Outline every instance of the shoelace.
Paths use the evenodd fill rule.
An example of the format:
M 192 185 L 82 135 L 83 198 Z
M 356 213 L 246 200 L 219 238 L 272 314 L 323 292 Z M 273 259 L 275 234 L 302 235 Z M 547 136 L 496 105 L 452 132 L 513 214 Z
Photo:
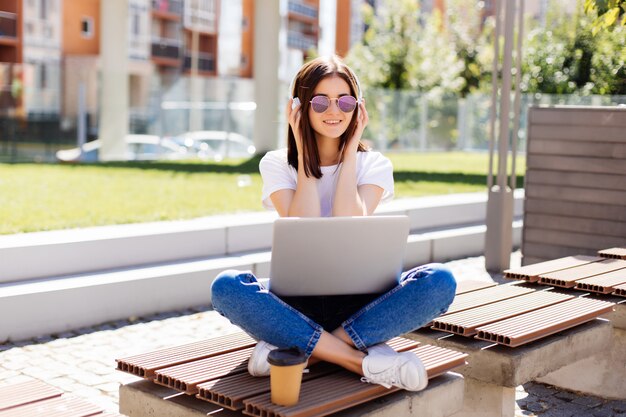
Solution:
M 399 384 L 399 372 L 402 365 L 396 366 L 397 362 L 403 360 L 399 357 L 395 357 L 393 363 L 388 368 L 381 372 L 374 375 L 375 379 L 380 379 L 380 381 L 376 381 L 372 382 L 372 379 L 365 377 L 360 378 L 362 382 L 379 384 L 387 388 L 391 388 L 395 384 Z

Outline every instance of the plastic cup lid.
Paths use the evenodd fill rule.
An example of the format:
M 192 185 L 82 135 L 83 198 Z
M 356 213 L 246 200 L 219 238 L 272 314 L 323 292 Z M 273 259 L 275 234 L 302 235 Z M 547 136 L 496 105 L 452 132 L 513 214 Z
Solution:
M 268 356 L 268 361 L 271 365 L 280 366 L 287 366 L 298 365 L 306 362 L 306 356 L 304 352 L 300 349 L 296 347 L 290 348 L 283 348 L 275 349 L 270 352 Z

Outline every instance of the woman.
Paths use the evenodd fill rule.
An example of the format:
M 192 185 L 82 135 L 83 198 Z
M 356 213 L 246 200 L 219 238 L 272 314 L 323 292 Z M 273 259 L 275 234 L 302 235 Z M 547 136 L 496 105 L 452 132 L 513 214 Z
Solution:
M 428 264 L 403 273 L 397 286 L 385 294 L 343 296 L 279 297 L 272 293 L 249 272 L 229 270 L 219 275 L 212 285 L 212 302 L 215 309 L 259 341 L 250 358 L 248 369 L 253 376 L 269 375 L 268 353 L 274 348 L 296 346 L 303 350 L 309 359 L 309 365 L 318 361 L 332 362 L 360 375 L 365 382 L 417 391 L 427 387 L 427 375 L 422 362 L 412 353 L 397 353 L 383 342 L 420 327 L 447 310 L 454 297 L 456 284 L 452 274 L 440 264 Z M 276 209 L 281 217 L 356 216 L 371 215 L 381 201 L 390 200 L 393 195 L 393 176 L 391 162 L 378 152 L 368 151 L 361 141 L 362 133 L 369 120 L 356 76 L 337 56 L 318 58 L 304 65 L 297 74 L 291 88 L 292 97 L 285 109 L 289 123 L 288 148 L 267 153 L 259 164 L 263 182 L 263 203 L 266 208 Z

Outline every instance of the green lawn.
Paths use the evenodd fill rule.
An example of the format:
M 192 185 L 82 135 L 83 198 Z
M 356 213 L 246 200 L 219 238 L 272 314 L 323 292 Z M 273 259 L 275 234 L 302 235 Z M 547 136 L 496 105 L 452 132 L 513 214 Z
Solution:
M 0 234 L 4 234 L 89 226 L 191 218 L 216 214 L 260 210 L 261 180 L 258 170 L 258 157 L 250 160 L 233 160 L 220 163 L 176 162 L 115 163 L 91 165 L 0 164 Z M 388 154 L 394 165 L 396 185 L 396 198 L 440 194 L 481 191 L 485 190 L 488 155 L 476 153 L 423 153 L 419 154 Z M 524 158 L 520 158 L 516 172 L 524 172 Z

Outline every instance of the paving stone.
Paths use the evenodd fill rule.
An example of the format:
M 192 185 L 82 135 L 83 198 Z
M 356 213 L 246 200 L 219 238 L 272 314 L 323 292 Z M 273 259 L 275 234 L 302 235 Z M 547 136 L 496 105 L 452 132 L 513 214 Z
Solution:
M 569 401 L 571 401 L 579 397 L 577 395 L 567 391 L 563 391 L 555 394 L 554 393 L 554 397 L 564 400 Z
M 93 387 L 95 388 L 102 391 L 106 393 L 114 393 L 119 391 L 119 383 L 109 382 L 109 383 L 98 385 Z
M 76 332 L 72 331 L 65 331 L 67 332 L 63 332 L 55 334 L 56 337 L 62 339 L 69 339 L 74 337 L 78 335 Z
M 14 346 L 13 344 L 0 344 L 0 353 L 3 352 L 7 351 L 15 347 Z
M 530 383 L 528 384 L 524 384 L 524 389 L 528 392 L 540 396 L 547 396 L 552 395 L 558 392 L 558 390 L 542 384 L 534 383 Z
M 50 336 L 51 335 L 47 335 L 45 336 L 40 336 L 34 339 L 35 343 L 46 343 L 54 340 L 54 337 Z
M 547 409 L 546 405 L 545 405 L 540 402 L 528 402 L 525 408 L 528 410 L 536 413 L 544 411 Z
M 612 417 L 613 415 L 614 414 L 612 410 L 601 408 L 602 409 L 593 410 L 593 416 L 596 417 Z
M 619 413 L 626 413 L 626 401 L 616 400 L 610 400 L 612 401 L 608 401 L 605 405 L 610 408 Z
M 572 417 L 574 413 L 573 411 L 567 411 L 556 408 L 552 409 L 551 409 L 544 412 L 539 415 L 541 417 Z
M 8 379 L 16 376 L 21 374 L 19 372 L 11 370 L 0 370 L 0 381 L 4 381 Z
M 605 402 L 601 399 L 596 397 L 590 396 L 581 396 L 572 400 L 571 402 L 574 403 L 586 406 L 592 408 L 597 407 L 603 404 Z
M 4 385 L 11 385 L 20 383 L 28 381 L 32 381 L 33 378 L 29 376 L 23 374 L 20 374 L 13 376 L 3 380 L 2 383 Z

